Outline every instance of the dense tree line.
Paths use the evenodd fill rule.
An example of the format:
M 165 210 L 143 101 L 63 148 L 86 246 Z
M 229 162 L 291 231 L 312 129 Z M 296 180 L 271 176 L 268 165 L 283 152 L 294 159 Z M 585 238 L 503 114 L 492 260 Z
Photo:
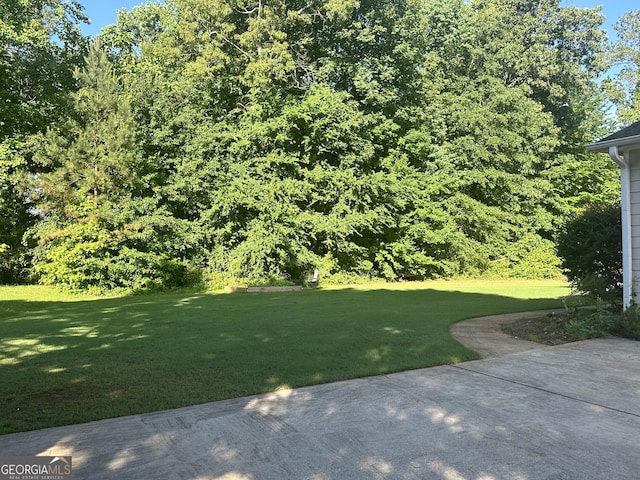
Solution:
M 1 256 L 4 281 L 30 277 L 74 288 L 150 288 L 191 284 L 203 275 L 255 279 L 285 274 L 298 279 L 318 267 L 322 276 L 373 276 L 393 280 L 475 275 L 541 277 L 559 274 L 553 239 L 564 219 L 585 204 L 617 198 L 617 172 L 613 163 L 582 148 L 604 132 L 603 94 L 596 80 L 605 68 L 608 51 L 599 10 L 559 6 L 559 0 L 194 0 L 167 0 L 163 5 L 150 3 L 119 13 L 118 21 L 90 43 L 77 33 L 83 10 L 74 2 L 7 1 L 0 6 L 0 37 L 4 50 L 0 62 L 0 141 Z M 616 95 L 621 108 L 628 108 L 634 96 Z M 35 23 L 44 31 L 28 33 Z
M 30 159 L 30 141 L 33 135 L 40 133 L 59 118 L 65 118 L 73 113 L 68 100 L 68 93 L 73 87 L 73 69 L 82 64 L 87 42 L 80 33 L 79 22 L 86 21 L 80 5 L 75 2 L 66 3 L 59 0 L 49 0 L 45 2 L 30 0 L 7 0 L 0 2 L 0 282 L 23 280 L 29 265 L 22 242 L 23 234 L 35 220 L 30 209 L 31 205 L 24 184 L 25 177 L 35 174 L 34 166 Z

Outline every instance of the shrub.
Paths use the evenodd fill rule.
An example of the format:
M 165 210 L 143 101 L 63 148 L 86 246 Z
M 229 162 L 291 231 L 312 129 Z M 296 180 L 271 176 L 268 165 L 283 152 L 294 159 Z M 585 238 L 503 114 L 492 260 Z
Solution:
M 636 340 L 640 340 L 640 307 L 636 305 L 629 306 L 630 307 L 615 318 L 612 327 L 612 332 L 617 335 Z
M 90 291 L 96 293 L 116 291 L 138 292 L 196 285 L 201 282 L 199 269 L 176 257 L 169 250 L 152 242 L 158 238 L 156 227 L 134 223 L 115 226 L 98 216 L 83 219 L 63 227 L 44 223 L 33 233 L 38 242 L 34 255 L 35 270 L 41 283 L 73 291 Z
M 271 286 L 291 286 L 295 285 L 295 282 L 281 276 L 272 275 L 267 278 L 261 278 L 251 279 L 247 282 L 248 286 L 254 287 Z
M 291 286 L 296 285 L 296 281 L 286 278 L 286 275 L 280 276 L 276 275 L 272 275 L 268 277 L 239 278 L 234 276 L 227 272 L 209 270 L 204 277 L 204 284 L 208 290 L 221 290 L 227 287 L 236 286 L 261 287 L 266 286 Z
M 477 276 L 481 278 L 524 278 L 528 279 L 559 278 L 563 277 L 560 267 L 560 261 L 555 252 L 555 245 L 550 240 L 542 239 L 536 235 L 530 234 L 507 246 L 505 256 L 491 262 L 486 271 L 481 272 Z
M 356 273 L 344 272 L 338 272 L 324 277 L 320 276 L 320 283 L 323 285 L 350 285 L 365 284 L 370 283 L 376 281 L 385 281 L 385 279 L 379 278 L 375 278 L 370 276 L 360 275 Z
M 239 285 L 241 283 L 238 279 L 227 272 L 220 271 L 214 270 L 207 270 L 204 276 L 204 282 L 206 289 L 211 290 L 222 290 L 226 287 L 235 286 Z
M 516 265 L 513 266 L 510 273 L 510 277 L 534 279 L 547 278 L 561 278 L 562 276 L 560 269 L 560 261 L 555 254 L 553 242 L 547 240 L 534 237 L 528 246 L 529 248 Z
M 566 327 L 566 331 L 571 341 L 578 341 L 593 338 L 601 337 L 607 335 L 611 330 L 616 317 L 611 311 L 599 308 L 596 312 L 585 317 L 572 319 L 567 322 Z
M 577 289 L 607 302 L 620 303 L 622 296 L 622 236 L 620 202 L 609 204 L 596 204 L 588 207 L 567 221 L 557 238 L 557 252 L 562 261 L 562 267 L 568 278 Z

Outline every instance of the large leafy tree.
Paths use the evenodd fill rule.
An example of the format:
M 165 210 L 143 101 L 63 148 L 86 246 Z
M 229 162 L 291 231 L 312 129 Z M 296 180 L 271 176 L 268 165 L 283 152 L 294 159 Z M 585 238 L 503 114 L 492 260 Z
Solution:
M 426 76 L 446 128 L 435 142 L 442 147 L 433 150 L 432 156 L 442 156 L 437 168 L 450 168 L 449 178 L 456 178 L 454 193 L 442 202 L 463 233 L 463 243 L 453 251 L 470 252 L 458 263 L 466 269 L 473 265 L 481 271 L 507 268 L 525 274 L 533 257 L 553 266 L 553 233 L 563 217 L 575 207 L 595 197 L 616 198 L 616 168 L 595 156 L 584 155 L 582 145 L 595 137 L 596 87 L 595 78 L 599 71 L 598 56 L 602 49 L 603 35 L 597 28 L 603 19 L 596 10 L 561 8 L 558 1 L 518 2 L 507 0 L 480 0 L 469 3 L 453 0 L 431 1 L 426 16 L 429 31 L 427 64 L 440 73 Z M 439 131 L 432 121 L 429 130 L 432 134 Z
M 634 10 L 623 14 L 614 26 L 618 37 L 612 46 L 611 59 L 612 64 L 620 68 L 614 82 L 609 82 L 609 91 L 614 102 L 618 108 L 618 117 L 621 123 L 631 123 L 640 120 L 640 10 Z
M 82 72 L 72 121 L 47 137 L 41 158 L 40 188 L 47 228 L 40 229 L 39 267 L 47 279 L 71 276 L 63 260 L 81 244 L 86 258 L 102 259 L 84 272 L 114 271 L 116 265 L 130 265 L 119 273 L 141 270 L 140 280 L 169 285 L 187 264 L 244 278 L 287 273 L 297 277 L 318 266 L 324 274 L 373 275 L 393 279 L 482 274 L 528 276 L 554 275 L 558 270 L 551 239 L 564 215 L 594 198 L 615 197 L 615 171 L 610 165 L 582 153 L 582 144 L 593 139 L 599 123 L 595 80 L 603 41 L 599 11 L 560 7 L 559 1 L 472 0 L 360 0 L 168 0 L 163 4 L 148 3 L 119 14 L 118 22 L 100 35 L 110 60 L 97 53 Z M 98 284 L 124 286 L 103 276 Z M 117 253 L 115 245 L 127 245 L 126 253 Z
M 75 1 L 49 0 L 6 0 L 0 3 L 0 282 L 18 281 L 21 277 L 25 267 L 20 260 L 22 235 L 35 218 L 29 213 L 29 203 L 25 201 L 21 187 L 25 173 L 34 171 L 28 141 L 31 135 L 44 131 L 50 124 L 67 118 L 70 112 L 67 94 L 74 89 L 73 68 L 81 62 L 86 42 L 80 32 L 79 23 L 87 20 L 79 3 Z
M 76 1 L 48 0 L 5 0 L 0 5 L 0 87 L 0 137 L 5 139 L 14 135 L 23 135 L 42 131 L 55 118 L 69 115 L 65 97 L 73 83 L 73 68 L 81 61 L 85 44 L 79 28 L 79 22 L 87 21 L 80 4 Z
M 169 212 L 159 206 L 153 197 L 146 196 L 146 165 L 135 142 L 136 128 L 128 99 L 100 42 L 95 41 L 85 60 L 86 65 L 75 74 L 80 89 L 72 95 L 75 115 L 65 125 L 50 129 L 42 139 L 36 158 L 43 171 L 34 177 L 34 189 L 42 221 L 30 234 L 39 243 L 35 250 L 36 268 L 43 282 L 76 289 L 110 290 L 115 288 L 140 289 L 179 285 L 184 282 L 187 267 L 179 251 L 189 247 L 183 243 L 178 249 L 176 238 L 188 230 L 174 220 Z

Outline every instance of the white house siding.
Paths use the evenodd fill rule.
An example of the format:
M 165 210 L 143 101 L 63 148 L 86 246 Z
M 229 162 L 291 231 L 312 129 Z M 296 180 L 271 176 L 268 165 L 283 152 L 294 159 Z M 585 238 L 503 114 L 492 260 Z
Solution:
M 628 160 L 630 177 L 630 206 L 629 204 L 631 222 L 630 226 L 632 254 L 632 272 L 634 272 L 634 276 L 632 284 L 632 295 L 636 303 L 640 303 L 640 293 L 637 288 L 640 287 L 640 279 L 638 275 L 640 271 L 640 149 L 635 149 L 624 153 Z

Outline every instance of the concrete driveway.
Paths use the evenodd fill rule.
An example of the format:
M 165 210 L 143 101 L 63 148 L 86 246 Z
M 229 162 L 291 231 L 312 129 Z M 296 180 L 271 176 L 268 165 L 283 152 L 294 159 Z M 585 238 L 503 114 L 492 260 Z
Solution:
M 553 347 L 535 348 L 472 362 L 302 388 L 167 411 L 44 430 L 0 436 L 0 455 L 72 455 L 74 479 L 440 479 L 447 480 L 640 479 L 640 343 L 621 339 L 599 339 Z

